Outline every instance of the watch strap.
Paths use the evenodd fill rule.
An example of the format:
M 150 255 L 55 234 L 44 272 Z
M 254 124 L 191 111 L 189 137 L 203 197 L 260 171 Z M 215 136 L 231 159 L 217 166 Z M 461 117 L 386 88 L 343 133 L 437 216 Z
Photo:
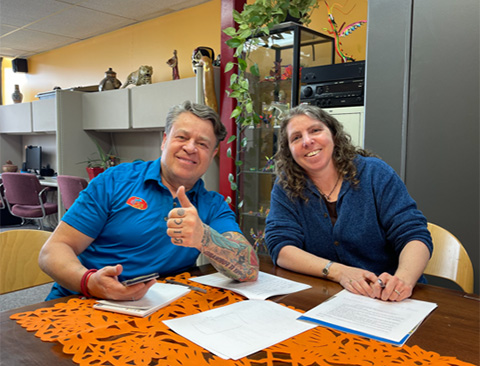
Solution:
M 322 271 L 323 274 L 326 278 L 329 274 L 329 272 L 330 266 L 334 263 L 333 261 L 329 261 L 326 265 Z

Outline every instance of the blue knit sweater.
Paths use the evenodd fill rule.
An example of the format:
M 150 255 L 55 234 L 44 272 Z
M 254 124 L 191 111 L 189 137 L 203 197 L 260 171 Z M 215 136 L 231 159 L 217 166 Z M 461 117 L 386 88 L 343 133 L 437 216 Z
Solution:
M 415 201 L 410 197 L 404 184 L 394 170 L 384 162 L 377 158 L 358 156 L 355 161 L 358 170 L 357 177 L 360 182 L 356 187 L 345 181 L 341 187 L 336 206 L 338 218 L 333 227 L 324 201 L 314 185 L 309 179 L 305 194 L 309 199 L 308 203 L 300 199 L 290 200 L 282 187 L 277 182 L 272 190 L 270 211 L 266 223 L 266 244 L 275 264 L 281 248 L 288 245 L 293 245 L 317 256 L 347 265 L 365 269 L 379 275 L 385 271 L 393 275 L 398 266 L 399 254 L 409 241 L 418 240 L 424 243 L 432 253 L 433 246 L 430 234 L 427 228 L 427 220 L 417 208 Z

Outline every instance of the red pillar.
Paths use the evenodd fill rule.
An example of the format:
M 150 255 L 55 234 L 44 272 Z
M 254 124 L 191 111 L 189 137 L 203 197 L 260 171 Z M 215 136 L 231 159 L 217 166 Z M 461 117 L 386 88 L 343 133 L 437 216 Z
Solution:
M 228 87 L 230 82 L 230 77 L 233 72 L 237 72 L 236 68 L 226 74 L 224 73 L 225 65 L 230 61 L 234 61 L 234 51 L 225 44 L 229 37 L 221 31 L 221 47 L 220 51 L 221 55 L 220 102 L 220 116 L 227 129 L 228 133 L 227 138 L 219 145 L 219 193 L 225 197 L 231 197 L 232 200 L 231 207 L 235 212 L 235 196 L 236 192 L 231 190 L 228 178 L 229 174 L 233 174 L 235 177 L 236 171 L 235 160 L 231 158 L 227 157 L 227 150 L 230 148 L 232 152 L 232 157 L 236 157 L 236 141 L 227 145 L 227 141 L 230 136 L 236 134 L 236 125 L 234 120 L 229 117 L 236 106 L 236 100 L 228 97 L 225 91 Z M 230 27 L 236 27 L 232 14 L 232 10 L 242 11 L 246 0 L 221 0 L 221 30 Z

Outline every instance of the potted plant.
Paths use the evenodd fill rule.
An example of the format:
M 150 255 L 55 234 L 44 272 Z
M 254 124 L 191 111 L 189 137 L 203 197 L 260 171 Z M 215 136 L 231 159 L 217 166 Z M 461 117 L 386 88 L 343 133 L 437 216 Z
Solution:
M 110 167 L 117 165 L 118 160 L 119 158 L 110 150 L 107 154 L 97 141 L 92 138 L 97 148 L 97 152 L 90 155 L 86 161 L 79 162 L 88 164 L 86 168 L 90 181 L 94 178 L 99 174 L 103 172 Z
M 228 93 L 229 97 L 236 99 L 237 104 L 230 117 L 235 120 L 238 127 L 261 123 L 259 115 L 254 111 L 252 98 L 249 89 L 249 81 L 246 74 L 249 73 L 254 76 L 260 76 L 258 64 L 254 63 L 247 71 L 247 61 L 250 53 L 250 49 L 256 45 L 255 41 L 261 36 L 269 36 L 271 28 L 285 21 L 289 15 L 305 25 L 309 24 L 312 11 L 318 7 L 317 0 L 258 0 L 251 4 L 246 4 L 241 12 L 233 10 L 233 18 L 238 25 L 237 29 L 230 27 L 223 30 L 224 33 L 231 37 L 226 43 L 230 48 L 234 49 L 234 56 L 238 60 L 234 62 L 228 62 L 225 67 L 225 73 L 237 67 L 238 71 L 231 75 Z M 229 179 L 233 192 L 238 188 L 234 176 L 230 174 Z M 231 143 L 236 139 L 236 135 L 231 135 L 226 143 Z M 227 148 L 227 157 L 233 157 L 231 148 Z M 236 160 L 236 167 L 242 166 L 242 161 Z M 227 202 L 231 203 L 231 198 L 227 196 Z M 243 146 L 245 142 L 241 141 L 239 146 Z

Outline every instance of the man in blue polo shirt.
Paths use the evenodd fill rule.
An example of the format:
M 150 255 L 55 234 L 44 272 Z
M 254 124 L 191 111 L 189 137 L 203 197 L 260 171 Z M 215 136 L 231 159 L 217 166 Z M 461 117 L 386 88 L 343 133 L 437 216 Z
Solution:
M 226 137 L 226 130 L 215 111 L 208 107 L 188 102 L 172 107 L 168 114 L 162 146 L 162 157 L 156 161 L 125 163 L 109 169 L 93 180 L 63 217 L 57 228 L 41 250 L 39 261 L 40 267 L 56 281 L 47 300 L 73 294 L 82 294 L 98 298 L 118 300 L 141 299 L 155 280 L 126 287 L 120 283 L 124 280 L 155 272 L 165 276 L 184 271 L 195 264 L 197 258 L 202 252 L 217 270 L 238 281 L 255 281 L 258 275 L 258 259 L 253 248 L 242 234 L 234 215 L 220 194 L 207 191 L 201 178 L 208 168 L 218 149 L 218 144 Z

